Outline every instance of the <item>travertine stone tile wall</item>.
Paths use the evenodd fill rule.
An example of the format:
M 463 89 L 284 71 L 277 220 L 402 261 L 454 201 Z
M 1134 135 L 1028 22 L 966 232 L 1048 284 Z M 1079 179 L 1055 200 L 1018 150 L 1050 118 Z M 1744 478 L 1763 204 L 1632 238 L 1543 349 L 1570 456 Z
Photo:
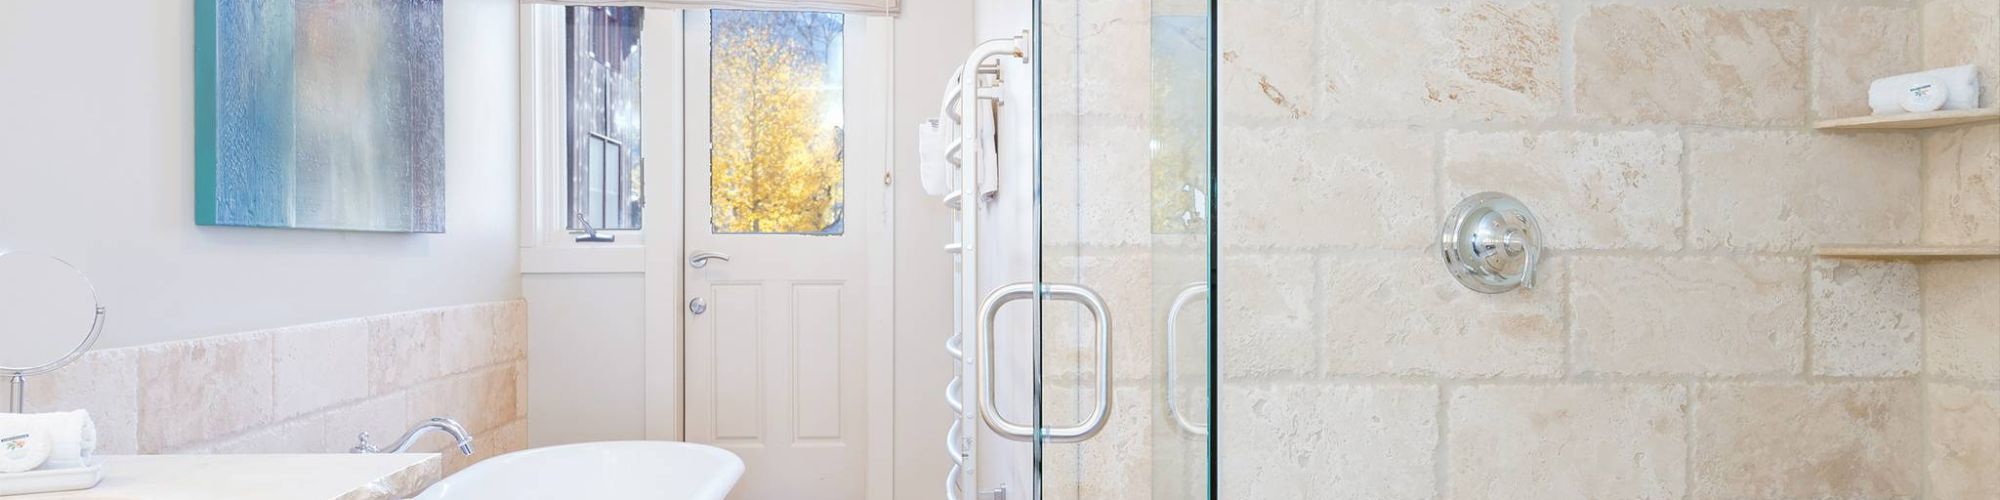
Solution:
M 425 438 L 415 450 L 444 453 L 446 473 L 457 471 L 477 460 L 526 447 L 526 320 L 524 303 L 514 301 L 432 309 L 143 346 L 89 352 L 69 367 L 31 380 L 27 396 L 29 411 L 90 410 L 100 433 L 100 454 L 230 453 L 343 453 L 356 444 L 356 434 L 367 431 L 378 446 L 392 441 L 417 422 L 432 416 L 453 416 L 476 434 L 476 456 L 460 456 L 442 434 Z
M 1225 498 L 1396 499 L 1996 499 L 2000 491 L 2000 260 L 1914 262 L 1817 259 L 1816 244 L 2000 244 L 2000 124 L 1913 133 L 1839 134 L 1813 131 L 1811 121 L 1866 114 L 1865 88 L 1873 78 L 1947 64 L 1981 63 L 1990 84 L 2000 67 L 2000 0 L 1224 0 L 1219 2 L 1221 489 Z M 1517 194 L 1542 216 L 1552 254 L 1534 290 L 1488 297 L 1459 287 L 1445 272 L 1433 244 L 1440 217 L 1467 194 L 1490 190 Z

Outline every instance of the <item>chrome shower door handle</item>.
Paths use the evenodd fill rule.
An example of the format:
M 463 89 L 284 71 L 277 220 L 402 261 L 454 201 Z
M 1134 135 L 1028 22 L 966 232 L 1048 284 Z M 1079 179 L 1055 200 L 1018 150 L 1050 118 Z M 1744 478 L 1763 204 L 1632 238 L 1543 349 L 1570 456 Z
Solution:
M 730 261 L 730 257 L 726 254 L 720 252 L 710 251 L 702 251 L 691 255 L 688 259 L 688 264 L 695 269 L 704 268 L 710 260 L 718 260 L 726 262 Z
M 1184 288 L 1175 298 L 1168 312 L 1165 329 L 1166 341 L 1165 395 L 1167 412 L 1170 418 L 1181 431 L 1198 436 L 1206 436 L 1209 432 L 1208 425 L 1193 422 L 1179 409 L 1177 400 L 1178 358 L 1178 325 L 1181 313 L 1187 305 L 1194 302 L 1196 298 L 1210 296 L 1210 285 L 1206 283 L 1195 283 Z
M 999 413 L 993 374 L 994 354 L 993 326 L 999 310 L 1007 303 L 1036 297 L 1037 291 L 1051 299 L 1078 303 L 1094 318 L 1096 323 L 1097 361 L 1096 385 L 1098 397 L 1092 412 L 1083 421 L 1073 425 L 1049 428 L 1041 434 L 1048 442 L 1069 443 L 1085 441 L 1102 431 L 1109 419 L 1113 398 L 1111 383 L 1112 359 L 1111 355 L 1112 325 L 1107 306 L 1101 296 L 1087 287 L 1071 284 L 1056 284 L 1017 283 L 999 287 L 981 303 L 974 343 L 979 351 L 975 356 L 978 396 L 982 421 L 996 433 L 1013 440 L 1028 441 L 1037 438 L 1036 428 L 1011 421 Z

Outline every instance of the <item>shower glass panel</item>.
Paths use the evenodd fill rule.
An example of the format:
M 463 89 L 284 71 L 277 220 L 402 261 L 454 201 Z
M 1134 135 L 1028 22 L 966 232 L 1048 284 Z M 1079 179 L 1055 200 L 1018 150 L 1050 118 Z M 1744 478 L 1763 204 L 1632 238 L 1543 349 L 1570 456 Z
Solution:
M 1044 0 L 1037 2 L 1034 33 L 1039 146 L 1036 165 L 1039 283 L 1044 287 L 1039 306 L 1035 452 L 1037 499 L 1214 499 L 1213 381 L 1211 375 L 1215 360 L 1213 315 L 1214 157 L 1213 0 Z M 1089 300 L 1062 294 L 1072 285 L 1102 300 L 1103 318 L 1089 310 Z M 1099 346 L 1101 324 L 1110 324 L 1109 346 Z M 1101 428 L 1088 429 L 1101 404 L 1105 411 Z M 1108 355 L 1110 369 L 1105 373 L 1100 357 Z

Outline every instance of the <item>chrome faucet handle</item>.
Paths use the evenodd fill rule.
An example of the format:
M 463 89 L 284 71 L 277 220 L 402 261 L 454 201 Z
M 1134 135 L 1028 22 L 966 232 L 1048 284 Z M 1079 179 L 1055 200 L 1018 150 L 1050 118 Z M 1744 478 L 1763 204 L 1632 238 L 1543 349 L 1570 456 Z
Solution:
M 370 436 L 369 432 L 360 432 L 357 437 L 358 444 L 349 450 L 350 453 L 359 454 L 374 453 L 378 453 L 380 450 L 369 442 Z

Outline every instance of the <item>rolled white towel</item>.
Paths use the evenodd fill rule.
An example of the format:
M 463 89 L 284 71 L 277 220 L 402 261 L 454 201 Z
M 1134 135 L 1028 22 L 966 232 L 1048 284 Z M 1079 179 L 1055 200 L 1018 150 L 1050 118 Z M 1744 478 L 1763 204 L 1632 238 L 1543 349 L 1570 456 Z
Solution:
M 41 465 L 40 469 L 58 469 L 85 466 L 94 455 L 97 444 L 97 436 L 94 423 L 85 409 L 72 411 L 34 414 L 0 414 L 0 433 L 9 436 L 24 433 L 36 433 L 47 436 L 50 450 L 47 460 Z
M 1933 83 L 1932 77 L 1943 83 L 1946 99 L 1942 110 L 1956 110 L 1977 109 L 1980 101 L 1980 84 L 1977 67 L 1972 65 L 1964 65 L 1880 78 L 1871 83 L 1869 94 L 1869 103 L 1874 115 L 1887 115 L 1905 113 L 1903 104 L 1912 87 L 1920 83 Z

